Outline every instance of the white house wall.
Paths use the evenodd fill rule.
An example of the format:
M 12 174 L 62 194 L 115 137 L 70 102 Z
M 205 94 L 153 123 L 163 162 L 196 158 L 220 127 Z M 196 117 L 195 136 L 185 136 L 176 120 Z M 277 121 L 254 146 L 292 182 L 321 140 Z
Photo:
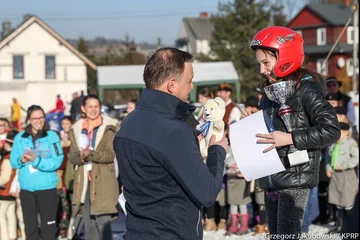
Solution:
M 4 112 L 9 112 L 5 109 L 10 109 L 10 105 L 13 97 L 18 98 L 20 103 L 25 107 L 35 104 L 39 104 L 47 111 L 55 107 L 56 94 L 60 94 L 64 101 L 71 101 L 71 94 L 76 91 L 86 90 L 87 84 L 87 76 L 85 63 L 38 24 L 35 22 L 26 29 L 0 50 L 0 115 L 4 115 Z M 24 55 L 24 79 L 13 79 L 13 55 Z M 55 68 L 56 74 L 55 79 L 45 79 L 45 55 L 55 55 Z
M 69 114 L 70 106 L 66 104 L 67 101 L 71 101 L 71 96 L 73 92 L 79 92 L 85 89 L 83 83 L 74 82 L 68 83 L 64 82 L 47 84 L 32 82 L 34 83 L 28 83 L 26 91 L 11 90 L 5 91 L 0 91 L 0 117 L 9 117 L 11 113 L 11 106 L 13 98 L 17 98 L 19 103 L 26 109 L 33 104 L 42 106 L 46 112 L 50 110 L 55 108 L 56 100 L 56 95 L 60 94 L 66 106 L 66 114 Z M 25 112 L 22 113 L 25 115 Z
M 195 53 L 200 54 L 208 55 L 209 54 L 211 49 L 210 48 L 209 41 L 207 40 L 196 40 L 196 48 L 197 52 Z

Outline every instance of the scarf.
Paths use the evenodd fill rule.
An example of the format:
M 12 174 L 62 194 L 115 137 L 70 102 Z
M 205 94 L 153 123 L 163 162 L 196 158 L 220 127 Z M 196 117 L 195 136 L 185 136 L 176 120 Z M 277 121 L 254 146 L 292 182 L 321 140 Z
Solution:
M 85 148 L 89 147 L 90 150 L 94 150 L 95 147 L 96 135 L 98 129 L 102 124 L 102 118 L 100 114 L 95 120 L 93 126 L 90 126 L 87 118 L 83 121 L 80 139 L 80 148 L 84 149 Z
M 210 128 L 211 121 L 207 121 L 203 123 L 202 123 L 200 127 L 200 131 L 203 136 L 206 137 L 208 135 Z

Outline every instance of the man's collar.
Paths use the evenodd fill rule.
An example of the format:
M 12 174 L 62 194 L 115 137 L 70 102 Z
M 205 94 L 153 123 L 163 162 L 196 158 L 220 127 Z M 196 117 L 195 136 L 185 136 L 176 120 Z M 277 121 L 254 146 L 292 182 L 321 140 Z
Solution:
M 148 109 L 161 112 L 172 115 L 177 118 L 185 119 L 193 113 L 195 109 L 195 107 L 187 103 L 172 95 L 165 92 L 149 88 L 145 88 L 142 92 L 141 96 L 137 104 L 136 108 L 141 108 Z
M 225 105 L 227 106 L 227 105 L 231 104 L 232 100 L 231 98 L 227 101 L 226 101 Z

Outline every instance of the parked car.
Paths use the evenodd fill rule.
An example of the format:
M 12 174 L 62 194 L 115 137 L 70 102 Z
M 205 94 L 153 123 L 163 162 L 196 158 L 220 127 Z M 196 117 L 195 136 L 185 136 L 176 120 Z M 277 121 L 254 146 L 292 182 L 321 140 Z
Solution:
M 101 111 L 102 113 L 107 115 L 110 117 L 120 120 L 122 120 L 126 115 L 127 104 L 115 105 L 106 104 L 101 106 Z

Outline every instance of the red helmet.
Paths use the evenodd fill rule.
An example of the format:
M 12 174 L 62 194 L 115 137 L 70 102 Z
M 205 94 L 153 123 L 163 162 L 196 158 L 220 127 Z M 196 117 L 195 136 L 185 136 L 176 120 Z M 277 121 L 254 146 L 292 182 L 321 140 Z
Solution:
M 304 59 L 303 40 L 300 34 L 296 32 L 289 28 L 278 26 L 271 26 L 261 30 L 256 34 L 251 42 L 250 46 L 254 51 L 258 48 L 266 49 L 275 52 L 277 58 L 277 62 L 274 67 L 273 71 L 276 76 L 281 78 L 290 74 L 298 69 L 302 66 Z

